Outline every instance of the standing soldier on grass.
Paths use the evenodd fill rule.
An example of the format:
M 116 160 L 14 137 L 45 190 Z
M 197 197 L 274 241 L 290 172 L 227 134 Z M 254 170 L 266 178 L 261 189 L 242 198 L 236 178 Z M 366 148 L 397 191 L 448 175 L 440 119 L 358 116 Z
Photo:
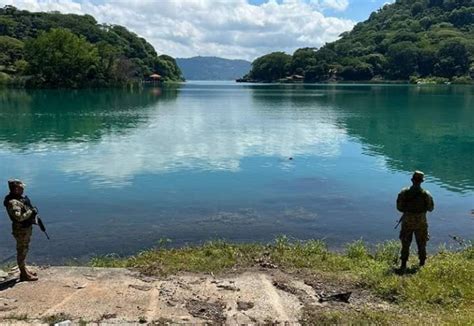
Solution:
M 401 271 L 406 270 L 413 235 L 414 233 L 418 249 L 418 254 L 420 266 L 424 266 L 426 259 L 426 244 L 429 239 L 428 228 L 426 213 L 433 211 L 434 207 L 433 199 L 430 193 L 422 188 L 421 184 L 424 180 L 424 173 L 420 171 L 415 171 L 411 179 L 412 183 L 412 187 L 402 189 L 397 198 L 397 209 L 402 212 L 400 238 L 402 246 L 401 253 Z
M 16 241 L 18 267 L 20 271 L 20 281 L 36 281 L 37 279 L 36 274 L 27 270 L 25 262 L 32 233 L 32 225 L 36 223 L 36 218 L 37 212 L 36 208 L 31 207 L 31 203 L 27 197 L 23 195 L 25 185 L 22 181 L 14 179 L 8 181 L 8 184 L 10 192 L 4 199 L 4 205 L 12 222 L 12 233 Z

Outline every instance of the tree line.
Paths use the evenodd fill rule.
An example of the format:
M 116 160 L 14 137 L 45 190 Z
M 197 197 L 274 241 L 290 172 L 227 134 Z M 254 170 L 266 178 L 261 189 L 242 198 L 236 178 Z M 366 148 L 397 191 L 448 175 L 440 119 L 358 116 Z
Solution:
M 258 58 L 253 62 L 251 71 L 243 80 L 268 81 L 288 80 L 289 76 L 298 76 L 308 82 L 389 80 L 436 81 L 472 82 L 474 78 L 474 0 L 397 0 L 394 4 L 386 5 L 370 15 L 369 19 L 356 25 L 352 31 L 341 34 L 339 40 L 325 45 L 318 49 L 309 47 L 296 50 L 292 55 L 281 52 L 274 52 Z
M 174 59 L 167 55 L 158 55 L 152 45 L 144 39 L 129 31 L 124 27 L 116 25 L 98 24 L 94 17 L 86 15 L 62 14 L 58 12 L 30 12 L 10 6 L 0 7 L 0 84 L 5 83 L 35 87 L 63 87 L 70 88 L 119 85 L 142 80 L 154 73 L 161 75 L 164 81 L 178 81 L 183 80 L 182 74 Z

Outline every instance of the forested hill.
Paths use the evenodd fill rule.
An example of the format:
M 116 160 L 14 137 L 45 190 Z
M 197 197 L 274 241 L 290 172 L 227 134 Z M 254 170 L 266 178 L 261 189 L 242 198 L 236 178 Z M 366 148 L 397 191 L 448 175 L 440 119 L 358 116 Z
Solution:
M 178 65 L 183 73 L 184 77 L 188 80 L 234 80 L 242 76 L 250 71 L 251 64 L 249 61 L 241 60 L 233 60 L 216 57 L 208 57 L 196 56 L 198 57 L 186 58 L 177 58 L 176 60 Z
M 0 9 L 0 83 L 44 87 L 85 87 L 118 85 L 144 79 L 155 73 L 161 75 L 164 80 L 177 81 L 182 79 L 181 72 L 172 56 L 158 55 L 152 45 L 145 40 L 121 26 L 100 24 L 91 15 L 62 14 L 58 12 L 30 12 L 9 6 Z
M 343 33 L 340 39 L 326 45 L 319 49 L 311 48 L 298 49 L 292 56 L 278 51 L 256 59 L 252 64 L 252 70 L 245 78 L 249 80 L 267 81 L 303 79 L 308 82 L 327 81 L 399 80 L 473 82 L 474 75 L 474 0 L 397 0 L 394 4 L 386 5 L 378 11 L 371 14 L 368 20 L 358 24 L 349 32 Z

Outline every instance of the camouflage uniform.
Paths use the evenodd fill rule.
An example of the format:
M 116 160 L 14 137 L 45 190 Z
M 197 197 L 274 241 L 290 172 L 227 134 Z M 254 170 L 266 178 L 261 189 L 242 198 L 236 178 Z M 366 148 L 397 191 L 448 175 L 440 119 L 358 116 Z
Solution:
M 29 245 L 32 233 L 32 226 L 35 221 L 35 212 L 29 205 L 29 200 L 22 196 L 17 196 L 10 194 L 4 198 L 4 205 L 12 222 L 12 233 L 16 240 L 17 244 L 16 248 L 17 250 L 17 257 L 18 267 L 21 269 L 26 267 L 25 262 L 29 247 Z
M 402 262 L 406 262 L 408 260 L 411 242 L 414 234 L 417 243 L 419 260 L 421 265 L 423 265 L 426 259 L 426 245 L 429 238 L 427 221 L 426 216 L 427 211 L 431 212 L 434 208 L 434 204 L 433 199 L 430 193 L 420 187 L 412 186 L 412 187 L 402 189 L 397 198 L 397 209 L 403 213 L 402 218 L 402 224 L 400 234 L 400 238 L 402 246 L 401 255 Z

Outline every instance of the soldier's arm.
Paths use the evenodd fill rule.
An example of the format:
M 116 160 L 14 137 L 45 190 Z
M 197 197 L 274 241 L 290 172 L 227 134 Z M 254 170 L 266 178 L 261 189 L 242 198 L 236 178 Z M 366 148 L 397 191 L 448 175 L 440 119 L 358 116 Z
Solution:
M 432 212 L 434 209 L 434 202 L 433 198 L 429 192 L 427 190 L 426 192 L 426 197 L 427 207 L 427 211 Z
M 403 213 L 404 213 L 404 193 L 403 191 L 398 194 L 398 195 L 396 203 L 397 205 L 397 210 Z
M 22 222 L 27 220 L 33 217 L 34 212 L 30 208 L 26 208 L 22 203 L 16 200 L 10 200 L 8 203 L 7 209 L 9 214 L 14 220 L 18 222 Z

